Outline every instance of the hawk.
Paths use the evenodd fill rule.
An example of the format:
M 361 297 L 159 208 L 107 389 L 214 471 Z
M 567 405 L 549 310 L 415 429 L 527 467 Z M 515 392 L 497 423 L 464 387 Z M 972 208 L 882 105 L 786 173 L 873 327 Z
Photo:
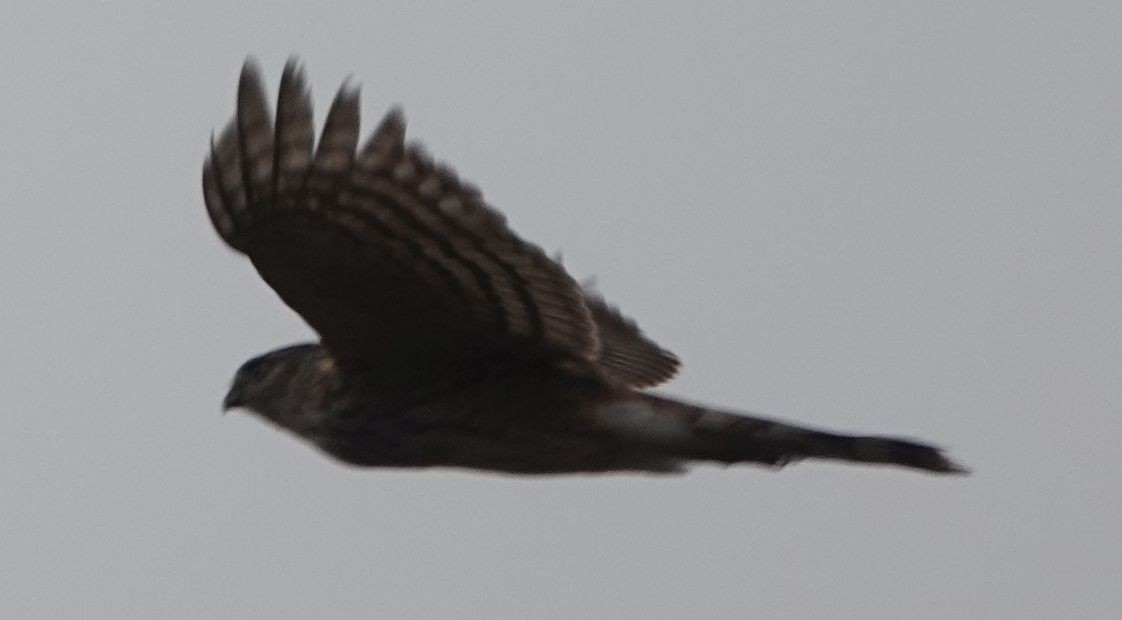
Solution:
M 393 107 L 359 147 L 359 90 L 346 84 L 338 91 L 315 143 L 311 100 L 301 66 L 291 59 L 283 71 L 274 122 L 257 67 L 247 60 L 240 77 L 235 117 L 215 141 L 203 169 L 204 200 L 213 226 L 228 246 L 248 257 L 264 281 L 320 335 L 320 342 L 283 347 L 247 361 L 236 373 L 223 408 L 244 408 L 350 465 L 409 468 L 440 466 L 523 474 L 549 474 L 626 471 L 671 473 L 698 461 L 781 466 L 806 457 L 894 465 L 942 473 L 964 472 L 937 448 L 902 438 L 841 435 L 680 402 L 645 390 L 673 377 L 680 362 L 599 295 L 582 288 L 557 261 L 516 235 L 476 189 L 406 138 L 402 111 Z

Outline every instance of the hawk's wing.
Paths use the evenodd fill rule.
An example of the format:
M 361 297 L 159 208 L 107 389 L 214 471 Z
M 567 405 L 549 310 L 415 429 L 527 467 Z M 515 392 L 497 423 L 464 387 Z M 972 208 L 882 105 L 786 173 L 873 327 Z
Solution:
M 589 302 L 571 277 L 537 247 L 518 238 L 473 187 L 460 182 L 453 171 L 432 161 L 419 146 L 404 144 L 404 122 L 399 111 L 391 111 L 357 153 L 359 116 L 357 91 L 344 85 L 333 103 L 314 154 L 311 103 L 302 73 L 293 61 L 287 65 L 281 83 L 275 128 L 258 72 L 248 61 L 239 82 L 237 115 L 212 148 L 203 176 L 206 204 L 214 226 L 227 244 L 248 256 L 267 283 L 316 330 L 339 363 L 354 367 L 401 370 L 447 361 L 486 360 L 511 357 L 564 360 L 644 384 L 658 379 L 640 367 L 628 374 L 631 356 L 605 355 L 596 325 L 607 322 L 605 334 L 618 332 L 619 314 Z M 626 338 L 610 337 L 610 350 L 627 351 Z M 628 321 L 641 349 L 648 343 Z

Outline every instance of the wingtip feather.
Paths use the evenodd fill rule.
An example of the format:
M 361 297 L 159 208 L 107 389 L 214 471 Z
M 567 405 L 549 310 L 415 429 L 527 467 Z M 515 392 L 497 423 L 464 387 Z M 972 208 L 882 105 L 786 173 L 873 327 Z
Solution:
M 277 194 L 299 188 L 311 163 L 314 140 L 314 122 L 312 116 L 312 103 L 302 64 L 297 57 L 293 56 L 287 61 L 281 80 L 277 102 L 277 117 L 274 131 L 276 143 L 274 155 L 274 186 Z
M 360 113 L 360 90 L 348 80 L 338 90 L 329 110 L 317 149 L 314 166 L 317 173 L 332 175 L 344 172 L 350 168 L 354 160 L 355 152 L 359 137 Z

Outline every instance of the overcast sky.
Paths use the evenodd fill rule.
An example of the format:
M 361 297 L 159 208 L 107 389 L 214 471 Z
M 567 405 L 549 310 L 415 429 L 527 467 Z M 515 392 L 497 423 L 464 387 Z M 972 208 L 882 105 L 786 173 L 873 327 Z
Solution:
M 0 7 L 0 344 L 0 616 L 7 618 L 1055 618 L 1116 618 L 1122 611 L 1122 116 L 1122 5 L 1115 3 L 779 3 L 753 8 L 737 3 L 473 3 L 473 7 L 364 1 L 348 3 L 3 3 Z M 612 476 L 531 479 L 446 471 L 403 472 L 347 469 L 247 414 L 219 415 L 219 404 L 235 368 L 249 356 L 314 335 L 212 231 L 203 208 L 199 176 L 209 136 L 233 114 L 237 74 L 247 53 L 258 57 L 273 93 L 287 56 L 304 58 L 320 115 L 347 75 L 362 84 L 366 128 L 395 102 L 404 105 L 412 136 L 479 186 L 523 236 L 562 254 L 576 278 L 596 275 L 601 289 L 686 364 L 666 394 L 841 430 L 903 434 L 930 439 L 975 470 L 967 479 L 828 463 L 803 463 L 783 470 L 701 467 L 683 477 Z

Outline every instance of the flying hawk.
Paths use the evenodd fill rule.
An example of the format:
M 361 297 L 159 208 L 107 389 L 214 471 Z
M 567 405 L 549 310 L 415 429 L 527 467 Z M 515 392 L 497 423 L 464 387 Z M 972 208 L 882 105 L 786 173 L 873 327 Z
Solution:
M 618 310 L 582 287 L 540 248 L 519 238 L 475 188 L 406 139 L 401 111 L 393 108 L 359 148 L 359 91 L 345 84 L 332 102 L 318 144 L 314 144 L 312 106 L 301 67 L 293 60 L 284 68 L 274 122 L 257 67 L 248 60 L 240 77 L 235 118 L 214 142 L 202 172 L 208 214 L 220 237 L 233 249 L 248 256 L 262 277 L 320 336 L 321 342 L 283 347 L 246 362 L 237 372 L 223 407 L 243 407 L 347 463 L 359 466 L 404 467 L 441 466 L 526 474 L 626 471 L 678 472 L 694 461 L 783 465 L 806 457 L 903 466 L 941 473 L 964 472 L 935 447 L 900 438 L 841 435 L 679 402 L 644 391 L 674 376 L 679 359 L 648 338 Z

